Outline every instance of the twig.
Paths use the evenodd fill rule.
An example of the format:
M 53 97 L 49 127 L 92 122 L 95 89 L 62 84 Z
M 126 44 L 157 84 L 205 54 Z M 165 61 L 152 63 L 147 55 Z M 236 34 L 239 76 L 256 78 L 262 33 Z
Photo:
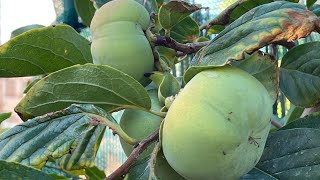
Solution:
M 151 157 L 149 163 L 150 171 L 149 175 L 148 180 L 152 180 L 152 177 L 155 176 L 155 169 L 156 159 L 159 152 L 161 148 L 161 144 L 162 143 L 158 142 L 153 150 L 151 154 Z
M 159 129 L 150 135 L 145 139 L 138 143 L 126 161 L 116 170 L 105 179 L 106 180 L 114 180 L 119 179 L 119 178 L 124 176 L 129 170 L 130 168 L 137 159 L 142 152 L 152 143 L 158 140 L 159 136 Z
M 277 122 L 276 121 L 272 119 L 271 122 L 272 125 L 279 129 L 282 128 L 282 125 Z
M 183 53 L 188 54 L 194 53 L 198 51 L 203 47 L 209 44 L 210 41 L 199 42 L 182 44 L 169 37 L 163 36 L 157 36 L 156 40 L 155 45 L 168 47 L 174 49 Z
M 278 63 L 277 45 L 275 44 L 271 44 L 272 54 L 271 54 L 274 60 L 275 60 L 276 66 L 276 96 L 275 101 L 278 98 L 279 94 L 279 89 L 280 73 L 280 69 Z
M 135 139 L 131 137 L 124 131 L 123 130 L 119 124 L 112 121 L 113 117 L 111 115 L 108 117 L 103 117 L 98 115 L 92 114 L 89 115 L 92 117 L 92 120 L 90 121 L 91 125 L 95 126 L 99 124 L 102 124 L 108 126 L 112 131 L 114 135 L 116 134 L 126 142 L 129 144 L 133 145 L 137 143 L 138 141 Z
M 289 42 L 282 40 L 283 41 L 279 41 L 272 44 L 281 45 L 285 47 L 285 48 L 290 49 L 296 46 L 294 42 Z

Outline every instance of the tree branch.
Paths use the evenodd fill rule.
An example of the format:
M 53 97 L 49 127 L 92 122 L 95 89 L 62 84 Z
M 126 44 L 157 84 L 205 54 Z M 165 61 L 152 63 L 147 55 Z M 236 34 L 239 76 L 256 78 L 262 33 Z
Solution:
M 157 36 L 156 39 L 155 45 L 168 47 L 184 53 L 187 54 L 189 54 L 194 53 L 198 51 L 203 47 L 209 44 L 210 41 L 199 42 L 182 44 L 169 37 L 161 36 Z
M 124 176 L 129 170 L 130 168 L 137 159 L 142 152 L 152 143 L 158 140 L 159 136 L 159 130 L 158 128 L 155 132 L 150 135 L 145 139 L 141 141 L 137 144 L 128 158 L 122 165 L 105 179 L 106 180 L 114 180 L 119 179 L 119 178 Z
M 274 44 L 283 46 L 288 49 L 290 49 L 296 46 L 294 42 L 288 42 L 284 40 L 280 41 L 279 41 L 272 43 Z
M 277 122 L 276 121 L 272 119 L 271 122 L 272 125 L 279 129 L 282 128 L 282 125 Z

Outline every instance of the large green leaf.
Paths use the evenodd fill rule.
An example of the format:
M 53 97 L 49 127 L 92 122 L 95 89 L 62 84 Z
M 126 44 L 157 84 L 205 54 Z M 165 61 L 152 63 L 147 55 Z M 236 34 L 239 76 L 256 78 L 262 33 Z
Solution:
M 55 178 L 51 177 L 51 176 L 36 169 L 13 162 L 9 162 L 1 160 L 0 161 L 0 179 L 3 180 L 16 180 L 20 179 L 23 180 L 33 180 L 37 179 L 46 180 L 55 180 Z
M 144 158 L 135 162 L 131 167 L 128 173 L 125 178 L 125 180 L 148 180 L 150 172 L 150 167 L 148 166 L 150 161 L 150 156 L 148 156 Z
M 291 129 L 278 131 L 270 134 L 267 140 L 263 154 L 261 158 L 256 167 L 262 171 L 273 176 L 278 179 L 288 179 L 292 180 L 309 179 L 320 179 L 320 138 L 319 140 L 320 133 L 320 129 L 304 128 L 297 128 Z
M 274 2 L 274 0 L 258 0 L 260 1 L 254 0 L 241 0 L 243 1 L 238 1 L 234 4 L 237 4 L 233 11 L 230 14 L 229 18 L 229 23 L 230 23 L 236 20 L 242 16 L 244 14 L 250 10 L 258 6 L 269 3 Z
M 81 19 L 83 23 L 84 24 L 89 27 L 92 19 L 94 15 L 96 10 L 94 6 L 93 7 L 93 2 L 90 0 L 74 0 L 75 9 L 76 9 L 78 15 Z
M 187 17 L 173 27 L 170 34 L 172 38 L 181 43 L 186 43 L 191 42 L 189 43 L 195 42 L 196 39 L 200 36 L 200 32 L 198 24 L 190 17 L 188 15 Z
M 282 91 L 285 95 L 294 105 L 304 107 L 311 107 L 315 105 L 320 102 L 320 68 L 319 70 L 320 62 L 320 53 L 319 55 L 320 47 L 320 42 L 312 42 L 304 44 L 295 47 L 288 51 L 283 58 L 281 63 L 280 76 L 280 87 Z
M 45 27 L 45 26 L 37 24 L 34 24 L 30 25 L 24 26 L 14 30 L 14 31 L 11 32 L 11 36 L 10 39 L 11 39 L 19 35 L 32 29 L 41 28 Z
M 310 11 L 304 6 L 299 4 L 282 1 L 279 1 L 270 3 L 259 6 L 251 10 L 232 23 L 217 36 L 205 47 L 196 54 L 191 63 L 192 66 L 204 66 L 208 65 L 217 66 L 222 66 L 232 61 L 244 59 L 246 53 L 250 54 L 259 49 L 271 43 L 282 41 L 286 41 L 290 42 L 298 38 L 304 37 L 310 34 L 315 28 L 315 24 L 319 23 L 317 16 Z
M 308 8 L 310 8 L 318 1 L 316 0 L 306 0 L 306 4 Z
M 59 110 L 67 107 L 74 103 L 79 104 L 94 104 L 102 108 L 107 111 L 112 111 L 126 107 L 132 107 L 134 106 L 149 109 L 151 105 L 151 101 L 147 92 L 136 80 L 120 71 L 106 65 L 99 65 L 88 64 L 84 65 L 76 65 L 53 73 L 42 79 L 33 86 L 15 108 L 15 111 L 19 113 L 22 118 L 25 119 L 29 117 L 41 115 L 50 112 Z
M 239 0 L 234 3 L 221 12 L 220 14 L 213 19 L 208 21 L 206 24 L 202 25 L 202 27 L 210 26 L 207 33 L 208 35 L 213 34 L 217 34 L 221 32 L 225 27 L 231 23 L 250 10 L 260 5 L 272 2 L 275 0 L 258 0 L 260 1 L 254 0 Z M 212 23 L 214 24 L 209 24 Z
M 281 130 L 291 129 L 296 128 L 310 128 L 319 129 L 320 131 L 320 112 L 315 112 L 305 117 L 296 119 L 297 120 L 293 121 L 280 129 Z
M 1 123 L 2 122 L 7 119 L 10 118 L 12 113 L 10 112 L 6 112 L 8 113 L 0 113 L 0 125 Z
M 277 178 L 276 178 L 271 175 L 266 173 L 255 167 L 256 168 L 254 168 L 248 173 L 240 178 L 239 180 L 277 180 Z
M 290 104 L 290 108 L 285 116 L 284 122 L 287 124 L 292 122 L 296 120 L 301 117 L 301 116 L 303 113 L 305 109 L 305 108 L 300 107 L 296 106 L 291 103 Z
M 10 161 L 17 162 L 34 167 L 41 168 L 49 158 L 57 159 L 69 153 L 74 157 L 73 154 L 77 154 L 78 159 L 72 159 L 75 161 L 80 161 L 79 163 L 86 167 L 94 166 L 94 157 L 92 157 L 97 149 L 91 148 L 93 147 L 97 148 L 96 143 L 99 139 L 105 128 L 103 121 L 109 121 L 112 123 L 116 123 L 110 114 L 105 113 L 103 110 L 92 105 L 72 105 L 69 108 L 32 119 L 16 126 L 0 135 L 0 159 Z M 88 150 L 82 150 L 87 147 L 88 147 Z
M 194 5 L 187 3 L 189 2 L 181 1 L 170 1 L 166 3 L 165 3 L 160 7 L 159 12 L 159 21 L 162 27 L 168 32 L 177 24 L 183 20 L 185 18 L 192 13 L 202 8 L 198 5 Z
M 57 25 L 48 27 L 32 29 L 12 39 L 0 47 L 0 77 L 16 77 L 46 74 L 77 64 L 83 64 L 92 62 L 92 59 L 90 49 L 90 42 L 75 31 L 72 27 L 65 25 Z

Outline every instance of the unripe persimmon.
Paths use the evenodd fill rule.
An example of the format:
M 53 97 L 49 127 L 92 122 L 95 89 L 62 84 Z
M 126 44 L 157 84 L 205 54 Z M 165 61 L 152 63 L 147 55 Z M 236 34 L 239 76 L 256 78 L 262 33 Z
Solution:
M 262 154 L 269 131 L 270 127 L 270 120 L 272 113 L 272 102 L 266 88 L 256 79 L 245 71 L 230 66 L 226 66 L 203 71 L 193 77 L 177 97 L 170 107 L 166 116 L 163 128 L 162 145 L 164 154 L 170 165 L 182 176 L 189 180 L 233 180 L 237 179 L 248 172 L 255 166 Z
M 154 67 L 154 59 L 151 47 L 143 31 L 147 29 L 150 23 L 149 15 L 146 9 L 140 4 L 132 0 L 113 0 L 102 6 L 95 14 L 91 22 L 90 29 L 92 36 L 92 41 L 91 50 L 94 64 L 108 65 L 117 69 L 131 76 L 145 86 L 149 84 L 150 80 L 144 76 L 144 74 L 152 71 Z

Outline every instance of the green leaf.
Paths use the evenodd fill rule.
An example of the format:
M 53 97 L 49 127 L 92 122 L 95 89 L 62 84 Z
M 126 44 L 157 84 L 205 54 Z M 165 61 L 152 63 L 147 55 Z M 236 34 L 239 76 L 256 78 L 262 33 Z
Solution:
M 50 176 L 54 179 L 57 180 L 71 180 L 73 179 L 69 178 L 55 174 L 47 174 Z
M 200 36 L 200 32 L 198 24 L 189 16 L 187 16 L 187 17 L 173 27 L 170 34 L 172 38 L 181 43 L 186 43 L 190 42 L 191 43 L 193 42 Z
M 205 70 L 217 68 L 218 67 L 206 66 L 191 66 L 193 67 L 189 67 L 185 72 L 183 78 L 185 83 L 188 83 L 194 76 L 200 72 Z
M 221 25 L 214 25 L 210 27 L 207 32 L 207 35 L 215 34 L 219 34 L 220 32 L 224 30 L 225 26 Z
M 320 5 L 319 4 L 315 4 L 309 9 L 319 17 L 320 15 Z
M 304 44 L 295 47 L 291 49 L 286 53 L 281 62 L 280 75 L 280 87 L 282 91 L 285 95 L 294 105 L 304 107 L 312 107 L 320 102 L 320 93 L 319 89 L 320 85 L 320 71 L 318 67 L 320 66 L 320 53 L 319 55 L 320 47 L 320 42 L 312 42 Z
M 148 180 L 150 171 L 150 168 L 148 168 L 150 157 L 151 156 L 148 156 L 144 158 L 136 161 L 131 167 L 125 178 L 125 180 Z
M 299 118 L 293 121 L 280 129 L 278 130 L 283 130 L 297 128 L 308 128 L 319 129 L 320 131 L 320 112 L 316 112 L 302 118 Z
M 305 108 L 299 107 L 296 106 L 291 103 L 290 105 L 290 109 L 288 111 L 287 115 L 285 117 L 285 121 L 283 121 L 287 124 L 292 122 L 298 119 L 299 117 L 300 119 L 300 117 L 304 111 Z
M 202 42 L 209 41 L 209 39 L 205 37 L 201 36 L 199 37 L 194 41 L 197 42 Z
M 165 3 L 160 7 L 159 12 L 159 21 L 162 27 L 168 32 L 177 24 L 192 13 L 201 9 L 202 8 L 198 5 L 193 5 L 188 3 L 184 1 L 171 1 L 166 3 Z
M 310 8 L 318 1 L 316 0 L 306 0 L 307 7 Z
M 9 130 L 11 128 L 3 128 L 5 129 L 0 129 L 0 134 L 1 134 Z
M 259 49 L 271 43 L 282 41 L 286 41 L 290 42 L 296 39 L 309 35 L 314 29 L 319 20 L 311 11 L 307 10 L 305 6 L 295 3 L 291 3 L 283 1 L 278 1 L 272 3 L 261 5 L 251 10 L 232 23 L 217 36 L 205 47 L 199 51 L 193 59 L 191 63 L 192 66 L 222 66 L 232 61 L 241 60 L 243 59 L 246 53 L 250 54 Z M 296 31 L 292 31 L 292 29 L 297 29 Z
M 24 26 L 14 30 L 14 31 L 11 32 L 11 35 L 10 39 L 11 39 L 19 35 L 32 29 L 41 28 L 45 27 L 46 26 L 35 24 L 30 25 Z
M 269 174 L 266 173 L 255 167 L 256 168 L 254 168 L 248 173 L 240 178 L 239 180 L 259 180 L 257 179 L 262 180 L 276 180 L 278 179 L 274 177 Z
M 185 180 L 185 178 L 181 177 L 178 173 L 174 171 L 168 163 L 164 156 L 162 151 L 160 150 L 157 154 L 156 160 L 156 164 L 154 165 L 154 169 L 155 177 L 153 177 L 153 179 L 166 180 Z M 148 156 L 144 158 L 135 162 L 129 171 L 125 178 L 125 180 L 147 180 L 151 171 L 150 166 L 150 162 L 151 158 L 152 157 Z
M 111 111 L 118 110 L 125 107 L 130 107 L 134 106 L 149 109 L 151 106 L 151 100 L 146 90 L 136 80 L 120 71 L 106 65 L 99 65 L 87 64 L 85 65 L 76 65 L 56 72 L 49 75 L 41 80 L 33 86 L 15 108 L 15 110 L 22 117 L 38 116 L 50 112 L 59 110 L 67 107 L 74 103 L 79 104 L 94 104 L 102 108 L 107 111 Z
M 106 3 L 112 0 L 94 0 L 94 2 L 97 6 L 99 8 L 105 4 Z
M 151 73 L 149 78 L 158 85 L 158 97 L 160 102 L 164 105 L 165 101 L 165 98 L 172 96 L 173 96 L 179 93 L 181 87 L 177 79 L 170 73 L 166 72 L 166 73 L 157 72 L 153 72 Z
M 90 49 L 90 42 L 75 31 L 72 27 L 65 25 L 57 25 L 48 27 L 32 29 L 12 39 L 0 47 L 0 77 L 13 77 L 30 76 L 46 74 L 71 66 L 77 64 L 83 64 L 92 62 L 92 59 Z
M 258 6 L 269 3 L 274 2 L 274 0 L 258 0 L 260 1 L 254 0 L 245 0 L 243 1 L 239 1 L 235 3 L 236 5 L 236 9 L 235 7 L 233 11 L 231 11 L 230 16 L 229 23 L 230 23 L 236 20 L 242 16 L 242 15 L 246 13 L 250 10 Z
M 31 87 L 35 85 L 37 82 L 41 80 L 40 76 L 39 78 L 37 78 L 33 79 L 30 83 L 28 83 L 26 88 L 25 89 L 23 93 L 25 94 L 29 91 Z
M 320 129 L 302 128 L 291 129 L 278 131 L 270 134 L 267 140 L 263 154 L 261 158 L 256 167 L 262 171 L 273 176 L 278 179 L 319 179 L 320 177 L 320 156 L 319 152 L 320 148 L 320 138 L 319 140 L 320 133 Z
M 256 51 L 256 52 L 249 56 L 244 59 L 246 60 L 232 62 L 232 65 L 237 67 L 248 72 L 249 73 L 257 79 L 264 85 L 268 92 L 272 100 L 275 101 L 277 97 L 278 85 L 276 73 L 277 73 L 277 64 L 273 58 L 269 55 L 268 54 L 264 54 L 260 51 Z
M 155 49 L 157 53 L 158 51 L 159 56 L 170 68 L 174 68 L 176 63 L 178 63 L 178 58 L 176 56 L 176 51 L 173 49 L 162 46 L 156 46 Z
M 36 169 L 13 162 L 9 162 L 1 160 L 0 161 L 0 179 L 6 180 L 10 179 L 14 180 L 18 179 L 29 180 L 41 179 L 42 180 L 55 180 L 55 178 L 51 177 L 51 176 L 40 171 Z
M 149 13 L 156 13 L 157 15 L 158 11 L 158 5 L 156 1 L 157 0 L 134 0 L 138 2 L 146 8 Z
M 74 4 L 76 11 L 78 15 L 81 19 L 84 25 L 88 26 L 89 28 L 92 19 L 94 15 L 96 10 L 94 6 L 93 7 L 93 2 L 90 0 L 74 0 Z
M 208 35 L 213 34 L 217 34 L 221 32 L 225 27 L 237 19 L 250 10 L 260 5 L 272 2 L 275 0 L 258 0 L 260 1 L 254 0 L 240 0 L 233 3 L 233 4 L 229 6 L 225 9 L 213 19 L 210 20 L 203 25 L 202 24 L 202 29 L 206 29 L 209 25 L 210 27 L 207 32 Z
M 68 153 L 73 156 L 74 152 L 79 158 L 74 161 L 80 160 L 78 163 L 87 167 L 92 167 L 94 164 L 94 157 L 92 157 L 97 149 L 91 148 L 93 147 L 97 148 L 96 143 L 99 139 L 100 134 L 104 132 L 105 127 L 102 123 L 107 120 L 111 123 L 117 123 L 112 119 L 110 114 L 105 113 L 103 110 L 92 105 L 72 105 L 69 108 L 32 119 L 16 126 L 0 135 L 0 159 L 9 161 L 18 162 L 27 165 L 39 168 L 43 167 L 49 158 L 57 159 Z M 86 147 L 88 147 L 88 150 L 83 151 Z M 88 141 L 84 143 L 83 138 Z
M 104 172 L 105 171 L 100 170 L 98 167 L 94 166 L 93 167 L 87 168 L 85 170 L 86 174 L 89 178 L 91 180 L 100 180 L 105 178 L 106 176 Z
M 7 119 L 10 118 L 12 113 L 10 112 L 6 112 L 8 113 L 0 113 L 0 125 L 1 123 L 2 122 Z

